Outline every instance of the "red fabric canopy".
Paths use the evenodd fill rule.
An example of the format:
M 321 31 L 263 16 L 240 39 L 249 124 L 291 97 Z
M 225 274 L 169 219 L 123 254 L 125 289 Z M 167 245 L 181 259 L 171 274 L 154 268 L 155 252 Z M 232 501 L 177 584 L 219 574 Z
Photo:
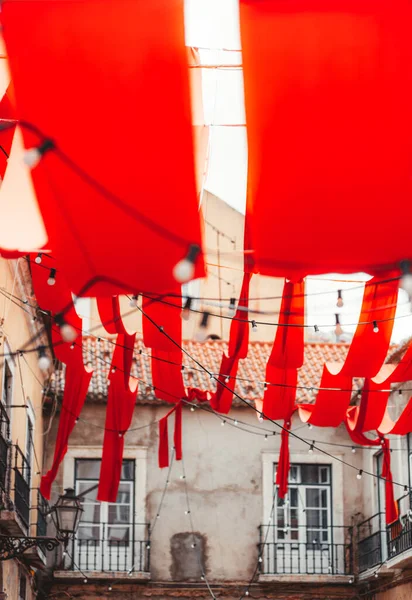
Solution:
M 56 2 L 52 0 L 8 0 L 2 3 L 2 19 L 15 92 L 18 118 L 31 125 L 24 130 L 26 147 L 37 145 L 46 137 L 53 140 L 57 148 L 46 153 L 33 172 L 35 188 L 52 249 L 75 294 L 109 295 L 121 292 L 161 292 L 173 285 L 173 266 L 187 254 L 190 244 L 202 245 L 195 181 L 187 56 L 184 40 L 183 0 L 151 0 L 147 2 L 132 0 L 84 0 L 80 2 Z M 205 275 L 202 254 L 197 259 L 196 278 Z M 85 292 L 85 287 L 94 277 L 104 279 Z M 31 126 L 42 132 L 40 137 L 32 132 Z
M 412 5 L 409 0 L 283 0 L 240 0 L 240 15 L 249 155 L 249 174 L 248 185 L 252 235 L 256 266 L 261 273 L 289 277 L 317 273 L 366 271 L 374 274 L 388 267 L 397 268 L 401 259 L 412 259 L 412 249 L 409 239 L 409 224 L 412 219 L 412 180 L 410 174 L 412 150 L 412 46 L 409 39 L 412 26 Z

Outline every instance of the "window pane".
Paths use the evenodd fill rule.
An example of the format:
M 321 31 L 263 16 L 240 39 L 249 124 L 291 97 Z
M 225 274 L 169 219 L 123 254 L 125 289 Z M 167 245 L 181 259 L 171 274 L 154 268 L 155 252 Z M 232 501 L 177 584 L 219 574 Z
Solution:
M 129 528 L 123 527 L 108 527 L 108 541 L 114 545 L 116 545 L 120 542 L 125 545 L 129 543 L 130 533 Z
M 301 465 L 301 479 L 303 484 L 319 483 L 319 467 L 316 465 Z
M 298 480 L 298 467 L 296 466 L 291 466 L 290 469 L 290 473 L 289 480 L 292 482 L 297 482 Z
M 307 526 L 309 528 L 320 528 L 321 526 L 321 522 L 320 511 L 314 510 L 307 510 L 306 512 Z
M 130 484 L 126 483 L 122 483 L 119 485 L 118 494 L 116 500 L 117 503 L 123 503 L 130 504 L 131 500 L 131 488 Z
M 322 527 L 326 529 L 328 526 L 328 516 L 327 511 L 322 511 Z
M 324 467 L 320 467 L 320 482 L 323 483 L 329 483 L 329 467 L 327 466 L 322 466 Z
M 317 507 L 321 506 L 321 490 L 317 489 L 307 489 L 306 492 L 306 507 L 309 508 L 313 507 L 317 508 Z
M 319 543 L 319 535 L 318 531 L 308 530 L 307 533 L 307 543 L 309 544 L 313 544 L 314 546 Z
M 76 479 L 87 479 L 98 480 L 100 475 L 101 460 L 86 460 L 80 459 L 82 460 L 76 460 Z
M 86 540 L 88 545 L 93 545 L 99 541 L 100 537 L 100 528 L 95 526 L 90 527 L 84 526 L 79 526 L 77 537 L 78 540 L 83 542 L 82 546 L 86 546 Z
M 291 531 L 291 539 L 294 540 L 299 540 L 299 531 L 295 529 Z
M 298 492 L 297 488 L 289 488 L 289 495 L 290 503 L 291 507 L 297 507 L 298 505 Z
M 114 504 L 108 506 L 108 521 L 110 524 L 123 523 L 130 523 L 130 507 L 126 505 L 112 505 Z
M 94 504 L 82 503 L 82 507 L 84 511 L 81 516 L 81 522 L 86 523 L 100 523 L 100 504 Z
M 126 480 L 133 481 L 134 479 L 135 462 L 132 460 L 125 460 L 124 462 L 123 460 L 121 475 L 121 480 Z
M 323 508 L 327 508 L 328 504 L 327 499 L 327 490 L 325 489 L 324 488 L 321 492 L 321 505 Z
M 78 496 L 83 496 L 85 503 L 97 502 L 97 486 L 94 490 L 88 491 L 92 486 L 90 481 L 77 481 L 76 492 Z M 84 492 L 88 492 L 84 496 Z

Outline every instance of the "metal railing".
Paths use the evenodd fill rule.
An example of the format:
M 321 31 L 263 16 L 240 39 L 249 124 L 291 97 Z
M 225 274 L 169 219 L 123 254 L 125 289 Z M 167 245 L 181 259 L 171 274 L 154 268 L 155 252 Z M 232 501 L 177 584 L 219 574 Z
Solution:
M 49 506 L 48 502 L 42 495 L 38 490 L 37 501 L 37 513 L 36 536 L 47 536 L 47 520 L 46 516 L 49 511 Z
M 89 523 L 82 521 L 75 537 L 71 542 L 71 546 L 63 563 L 62 569 L 87 571 L 150 572 L 150 528 L 149 524 L 131 523 Z
M 0 402 L 0 489 L 8 494 L 10 487 L 10 471 L 9 467 L 10 455 L 10 420 L 3 403 Z
M 23 522 L 28 527 L 30 519 L 30 491 L 31 471 L 29 463 L 18 445 L 14 445 L 15 453 L 15 464 L 14 468 L 15 474 L 15 487 L 14 502 L 16 510 Z
M 352 528 L 335 526 L 317 529 L 308 527 L 298 527 L 290 531 L 287 539 L 279 539 L 279 534 L 276 525 L 271 524 L 259 526 L 260 540 L 259 544 L 260 572 L 265 575 L 323 574 L 328 575 L 353 575 L 353 549 Z M 285 534 L 280 530 L 281 536 L 286 538 Z
M 384 559 L 385 550 L 383 546 L 385 542 L 384 535 L 384 527 L 383 525 L 385 516 L 384 513 L 378 513 L 361 522 L 357 525 L 358 539 L 358 560 L 359 572 L 361 573 L 382 563 Z
M 398 520 L 386 527 L 386 540 L 389 558 L 393 558 L 412 548 L 412 512 L 411 508 L 412 504 L 412 496 L 408 493 L 400 498 L 397 502 L 399 511 L 399 516 Z

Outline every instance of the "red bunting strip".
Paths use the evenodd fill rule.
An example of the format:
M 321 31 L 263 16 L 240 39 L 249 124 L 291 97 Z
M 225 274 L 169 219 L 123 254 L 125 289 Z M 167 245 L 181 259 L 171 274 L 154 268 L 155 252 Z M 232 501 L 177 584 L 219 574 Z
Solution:
M 281 433 L 281 444 L 279 458 L 276 475 L 276 485 L 278 485 L 278 496 L 283 499 L 286 495 L 288 490 L 288 481 L 290 466 L 289 438 L 290 422 L 286 421 L 284 423 L 284 428 Z
M 169 450 L 168 427 L 168 418 L 173 412 L 175 416 L 174 443 L 176 460 L 182 460 L 182 403 L 178 402 L 159 422 L 159 438 L 158 463 L 160 468 L 169 467 Z
M 217 383 L 216 391 L 213 395 L 210 402 L 212 409 L 223 414 L 228 414 L 232 404 L 234 390 L 235 386 L 239 360 L 237 357 L 228 357 L 224 352 L 223 354 Z M 221 385 L 222 382 L 225 385 Z
M 295 277 L 331 272 L 348 273 L 358 272 L 381 273 L 384 268 L 398 268 L 400 260 L 412 258 L 408 226 L 412 219 L 412 183 L 408 167 L 410 159 L 412 85 L 406 74 L 412 61 L 410 34 L 412 27 L 412 5 L 404 0 L 387 2 L 348 0 L 287 0 L 240 0 L 240 18 L 249 158 L 248 189 L 256 266 L 263 275 Z M 377 209 L 387 205 L 388 198 L 394 198 L 403 209 L 401 227 L 395 213 Z M 327 236 L 319 234 L 333 228 L 345 235 Z M 359 224 L 365 224 L 360 235 Z
M 175 342 L 181 345 L 182 339 L 181 298 L 181 287 L 176 285 L 169 290 L 170 295 L 159 299 L 165 301 L 156 301 L 155 297 L 143 296 L 142 314 L 143 340 L 146 347 L 165 352 L 176 352 L 176 345 L 165 335 L 159 329 L 161 326 Z M 155 324 L 151 323 L 151 318 Z
M 375 279 L 376 285 L 365 286 L 361 313 L 358 325 L 347 356 L 344 363 L 327 363 L 324 367 L 320 385 L 323 389 L 319 391 L 314 405 L 304 404 L 299 405 L 300 418 L 305 422 L 309 422 L 318 426 L 328 426 L 337 427 L 345 418 L 352 394 L 352 377 L 373 377 L 380 369 L 388 351 L 393 325 L 393 318 L 395 314 L 398 291 L 398 280 L 380 282 Z M 373 321 L 377 321 L 378 331 L 374 331 Z
M 394 497 L 394 489 L 391 468 L 391 460 L 390 443 L 387 439 L 382 437 L 382 448 L 383 454 L 382 477 L 385 478 L 385 508 L 386 524 L 389 525 L 396 521 L 399 515 L 398 505 Z
M 269 385 L 264 393 L 262 410 L 265 416 L 273 420 L 290 420 L 295 408 L 296 389 L 298 374 L 296 368 L 288 369 L 278 369 L 268 364 L 266 370 L 266 379 L 271 382 L 278 385 Z
M 151 369 L 152 371 L 152 382 L 155 389 L 155 394 L 158 399 L 173 403 L 179 402 L 179 399 L 186 398 L 186 393 L 183 380 L 181 364 L 182 360 L 182 352 L 175 348 L 173 352 L 166 352 L 159 350 L 152 349 Z
M 245 310 L 240 310 L 239 307 L 248 308 L 249 304 L 249 288 L 252 275 L 245 272 L 243 276 L 243 281 L 237 310 L 234 319 L 232 319 L 230 330 L 228 356 L 234 358 L 242 359 L 247 358 L 249 342 L 249 331 L 250 325 L 248 321 L 248 312 Z

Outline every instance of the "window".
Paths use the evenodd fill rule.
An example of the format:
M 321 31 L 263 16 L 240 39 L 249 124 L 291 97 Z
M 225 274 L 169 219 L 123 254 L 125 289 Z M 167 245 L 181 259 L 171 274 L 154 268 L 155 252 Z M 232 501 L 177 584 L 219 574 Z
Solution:
M 3 364 L 2 384 L 1 397 L 1 401 L 6 411 L 7 416 L 9 423 L 11 420 L 11 410 L 13 395 L 14 368 L 14 364 L 12 358 L 6 355 Z M 2 422 L 2 434 L 5 438 L 7 435 L 7 424 Z M 10 348 L 7 343 L 4 344 L 5 353 L 11 353 Z
M 105 570 L 104 566 L 110 570 L 116 569 L 121 570 L 132 567 L 133 541 L 135 528 L 134 517 L 134 480 L 135 464 L 134 460 L 124 460 L 122 468 L 121 477 L 116 503 L 98 502 L 97 497 L 97 489 L 100 475 L 101 459 L 75 459 L 75 490 L 77 495 L 83 496 L 82 507 L 84 511 L 82 515 L 78 531 L 74 556 L 80 557 L 80 569 L 97 570 Z
M 306 464 L 294 464 L 290 467 L 288 496 L 284 499 L 276 498 L 276 512 L 274 516 L 275 525 L 274 529 L 275 541 L 299 542 L 318 544 L 331 542 L 331 528 L 332 524 L 331 505 L 331 472 L 330 465 Z M 274 482 L 277 464 L 274 463 Z
M 26 463 L 27 467 L 25 470 L 25 475 L 27 483 L 30 484 L 30 475 L 32 471 L 32 467 L 34 447 L 34 412 L 31 406 L 30 400 L 27 398 L 27 412 L 26 435 L 26 444 L 25 451 Z

